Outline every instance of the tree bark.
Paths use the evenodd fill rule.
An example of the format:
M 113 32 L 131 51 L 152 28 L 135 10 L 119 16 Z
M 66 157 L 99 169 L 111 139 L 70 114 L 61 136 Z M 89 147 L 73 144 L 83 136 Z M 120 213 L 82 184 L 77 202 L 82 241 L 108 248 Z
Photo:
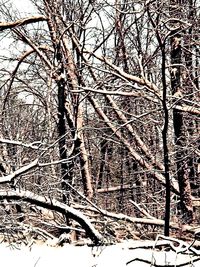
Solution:
M 83 114 L 82 105 L 79 101 L 79 94 L 70 92 L 77 89 L 78 85 L 78 79 L 75 64 L 72 53 L 70 50 L 68 40 L 66 36 L 62 34 L 63 30 L 61 27 L 62 24 L 60 20 L 59 16 L 55 17 L 49 4 L 45 1 L 49 30 L 54 47 L 57 66 L 56 80 L 58 87 L 58 116 L 59 120 L 58 124 L 59 140 L 59 150 L 61 159 L 67 158 L 66 141 L 67 127 L 66 129 L 67 123 L 74 143 L 74 147 L 73 154 L 78 153 L 80 162 L 82 180 L 85 193 L 87 197 L 91 199 L 93 195 L 92 181 L 89 170 L 89 163 L 83 135 Z M 66 204 L 68 200 L 69 189 L 67 184 L 72 184 L 74 163 L 71 163 L 64 163 L 61 165 L 62 181 L 63 179 L 62 186 L 64 192 L 63 199 Z M 68 103 L 66 98 L 70 99 Z
M 184 118 L 183 113 L 174 108 L 173 111 L 173 122 L 175 138 L 176 159 L 177 175 L 179 185 L 180 197 L 180 202 L 184 220 L 188 223 L 191 223 L 193 220 L 193 211 L 191 191 L 189 178 L 187 142 L 186 143 L 187 130 L 184 126 Z M 183 32 L 180 32 L 180 29 L 172 32 L 171 41 L 171 65 L 172 63 L 171 72 L 171 83 L 172 95 L 178 94 L 181 90 L 182 85 L 181 82 L 181 73 L 182 55 L 182 51 L 181 40 Z M 178 0 L 171 0 L 170 4 L 170 8 L 171 18 L 176 17 L 181 18 L 181 5 Z M 182 91 L 181 94 L 185 94 Z

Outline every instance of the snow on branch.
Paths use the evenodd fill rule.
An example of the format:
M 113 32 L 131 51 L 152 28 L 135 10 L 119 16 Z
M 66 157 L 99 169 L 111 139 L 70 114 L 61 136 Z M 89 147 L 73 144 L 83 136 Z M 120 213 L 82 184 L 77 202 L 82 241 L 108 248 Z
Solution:
M 155 84 L 151 82 L 147 79 L 145 78 L 141 78 L 137 76 L 129 74 L 124 71 L 119 67 L 115 65 L 109 60 L 105 57 L 98 56 L 97 54 L 87 51 L 86 52 L 88 53 L 94 56 L 94 57 L 102 62 L 103 62 L 112 69 L 123 78 L 126 80 L 134 82 L 147 87 L 153 93 L 158 99 L 162 99 L 161 98 L 160 94 L 159 89 Z
M 39 159 L 36 159 L 29 164 L 25 166 L 24 166 L 21 168 L 8 175 L 1 177 L 0 178 L 0 184 L 7 183 L 11 182 L 13 180 L 20 175 L 21 175 L 32 169 L 33 169 L 33 168 L 38 166 L 38 163 Z
M 13 181 L 16 178 L 21 175 L 22 175 L 27 172 L 34 168 L 39 167 L 44 167 L 52 165 L 55 165 L 68 162 L 74 157 L 71 158 L 67 158 L 67 159 L 60 160 L 44 163 L 39 163 L 39 158 L 38 158 L 34 160 L 30 163 L 27 165 L 20 168 L 8 175 L 0 177 L 0 184 L 9 183 Z
M 29 143 L 25 143 L 18 141 L 13 140 L 5 139 L 0 138 L 0 143 L 4 143 L 9 144 L 21 146 L 28 148 L 29 148 L 37 150 L 41 149 L 42 150 L 47 150 L 45 149 L 40 148 L 41 144 L 41 142 L 35 142 L 28 144 Z M 40 145 L 35 145 L 38 144 Z
M 82 213 L 67 205 L 58 201 L 57 199 L 42 196 L 32 193 L 34 192 L 20 190 L 16 189 L 18 190 L 0 190 L 0 199 L 15 200 L 19 200 L 23 201 L 48 209 L 56 211 L 63 214 L 76 221 L 81 225 L 90 239 L 96 244 L 97 244 L 103 241 L 103 238 L 90 222 Z
M 106 210 L 99 208 L 92 207 L 81 205 L 76 203 L 76 205 L 74 202 L 73 207 L 77 209 L 86 210 L 98 213 L 100 212 L 102 216 L 104 216 L 108 218 L 112 218 L 118 220 L 124 221 L 135 224 L 149 225 L 153 225 L 157 226 L 164 227 L 165 221 L 161 219 L 158 219 L 149 215 L 148 214 L 148 217 L 146 213 L 145 218 L 141 218 L 129 216 L 122 213 L 118 213 L 110 212 Z M 199 227 L 196 227 L 193 225 L 186 224 L 182 226 L 181 231 L 193 234 L 194 236 L 198 234 L 200 235 L 199 232 L 196 231 L 199 230 Z M 176 223 L 172 222 L 171 221 L 170 226 L 171 229 L 180 230 L 180 225 Z M 141 212 L 141 207 L 140 210 Z
M 130 246 L 129 244 L 129 250 L 134 251 L 133 256 L 128 256 L 130 257 L 126 262 L 126 266 L 137 266 L 139 262 L 144 264 L 144 266 L 148 266 L 163 267 L 168 266 L 175 267 L 173 266 L 180 267 L 199 266 L 200 254 L 199 250 L 195 249 L 193 246 L 195 240 L 190 244 L 178 239 L 171 237 L 167 237 L 162 235 L 158 235 L 155 241 L 137 243 Z M 195 261 L 197 264 L 196 266 Z

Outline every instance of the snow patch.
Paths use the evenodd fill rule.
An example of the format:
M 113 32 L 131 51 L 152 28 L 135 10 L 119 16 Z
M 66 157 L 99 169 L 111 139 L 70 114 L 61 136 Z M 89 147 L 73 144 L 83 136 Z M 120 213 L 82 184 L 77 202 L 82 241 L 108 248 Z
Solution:
M 191 266 L 196 267 L 200 267 L 200 259 L 194 263 L 193 260 L 198 258 L 191 255 L 186 255 L 178 254 L 172 251 L 156 251 L 152 249 L 136 248 L 137 244 L 137 240 L 131 249 L 129 243 L 126 243 L 109 246 L 103 246 L 95 247 L 66 245 L 62 247 L 50 247 L 46 245 L 41 245 L 35 244 L 30 247 L 24 245 L 19 246 L 9 245 L 4 243 L 0 244 L 0 248 L 1 262 L 6 263 L 6 267 L 53 267 L 57 266 L 82 267 L 108 267 L 112 266 L 117 267 L 141 267 L 158 266 L 178 266 L 188 261 L 188 264 L 183 266 L 187 267 Z M 138 242 L 140 248 L 141 242 Z

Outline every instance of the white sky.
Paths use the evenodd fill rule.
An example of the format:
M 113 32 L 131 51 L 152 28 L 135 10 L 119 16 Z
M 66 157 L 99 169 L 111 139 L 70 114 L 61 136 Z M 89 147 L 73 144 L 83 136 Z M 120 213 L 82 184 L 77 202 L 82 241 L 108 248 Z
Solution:
M 30 0 L 10 0 L 9 2 L 14 4 L 17 8 L 19 11 L 24 12 L 28 14 L 31 14 L 33 12 L 34 14 L 34 8 Z

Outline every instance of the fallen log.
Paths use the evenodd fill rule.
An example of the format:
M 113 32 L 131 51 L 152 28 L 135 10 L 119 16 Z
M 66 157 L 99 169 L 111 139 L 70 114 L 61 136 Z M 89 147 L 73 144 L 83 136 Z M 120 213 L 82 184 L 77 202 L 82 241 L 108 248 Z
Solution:
M 104 216 L 110 218 L 117 219 L 115 220 L 120 220 L 128 222 L 135 224 L 152 225 L 164 227 L 165 223 L 165 221 L 161 219 L 158 219 L 154 217 L 150 218 L 141 218 L 133 217 L 120 213 L 117 214 L 112 212 L 109 212 L 103 209 L 91 207 L 77 204 L 73 204 L 73 207 L 77 209 L 92 211 L 92 212 L 99 213 Z M 181 230 L 180 228 L 180 224 L 172 222 L 170 222 L 170 228 L 176 230 L 180 230 L 183 232 L 185 232 L 190 233 L 195 235 L 200 228 L 199 226 L 191 225 L 182 225 Z
M 33 192 L 21 190 L 15 189 L 17 190 L 0 190 L 0 199 L 15 200 L 19 200 L 27 202 L 45 208 L 56 211 L 63 214 L 76 221 L 81 225 L 90 239 L 96 244 L 103 242 L 103 238 L 90 222 L 86 216 L 85 216 L 79 211 L 65 204 L 64 204 L 57 200 L 53 198 L 46 197 L 35 194 Z

